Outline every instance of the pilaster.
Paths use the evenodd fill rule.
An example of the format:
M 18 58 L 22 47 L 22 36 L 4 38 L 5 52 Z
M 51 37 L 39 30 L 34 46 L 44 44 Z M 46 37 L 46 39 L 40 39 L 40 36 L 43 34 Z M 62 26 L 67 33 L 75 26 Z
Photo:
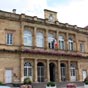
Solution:
M 34 81 L 37 82 L 38 81 L 37 78 L 37 59 L 35 59 L 34 62 Z
M 33 38 L 33 48 L 36 48 L 36 37 L 37 27 L 34 27 Z
M 24 58 L 21 58 L 21 80 L 20 78 L 21 82 L 23 82 L 24 78 Z
M 61 69 L 60 64 L 60 60 L 58 60 L 58 82 L 61 82 Z
M 45 37 L 45 49 L 48 49 L 48 30 L 46 28 Z
M 47 60 L 47 79 L 48 83 L 50 80 L 50 76 L 49 65 L 49 60 Z
M 68 62 L 68 71 L 67 78 L 68 76 L 68 81 L 71 81 L 71 75 L 70 66 L 71 62 L 69 60 Z

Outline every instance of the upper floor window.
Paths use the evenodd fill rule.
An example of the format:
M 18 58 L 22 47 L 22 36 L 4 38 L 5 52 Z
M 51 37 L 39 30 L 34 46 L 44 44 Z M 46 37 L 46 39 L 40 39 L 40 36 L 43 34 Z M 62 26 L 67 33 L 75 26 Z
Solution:
M 85 51 L 84 47 L 84 44 L 82 43 L 80 43 L 80 52 L 84 52 Z
M 11 33 L 7 33 L 6 36 L 6 44 L 8 45 L 12 45 L 13 43 L 13 34 Z
M 73 39 L 71 38 L 70 37 L 68 41 L 69 45 L 69 50 L 73 51 Z
M 48 34 L 48 40 L 49 48 L 55 49 L 54 48 L 54 41 L 55 39 L 53 34 Z
M 27 30 L 24 30 L 24 45 L 27 46 L 32 46 L 32 35 L 31 31 Z
M 44 37 L 43 33 L 39 32 L 37 32 L 36 37 L 36 43 L 37 47 L 44 47 Z
M 65 47 L 64 41 L 64 37 L 60 35 L 59 38 L 59 47 L 60 49 L 64 49 Z

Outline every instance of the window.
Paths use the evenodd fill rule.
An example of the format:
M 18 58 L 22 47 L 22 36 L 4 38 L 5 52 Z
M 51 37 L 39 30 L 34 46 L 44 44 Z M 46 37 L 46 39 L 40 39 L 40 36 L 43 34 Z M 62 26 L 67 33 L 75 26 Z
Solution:
M 59 36 L 59 47 L 60 49 L 64 49 L 65 47 L 64 41 L 64 37 L 63 36 Z
M 73 42 L 72 38 L 69 38 L 68 43 L 69 41 L 69 50 L 73 51 Z
M 30 63 L 29 62 L 25 62 L 24 67 L 24 76 L 25 78 L 29 76 L 32 76 L 32 67 Z
M 53 35 L 52 34 L 48 34 L 48 42 L 49 48 L 54 49 L 54 40 L 55 40 Z
M 27 46 L 32 46 L 32 33 L 28 30 L 24 30 L 24 45 Z
M 80 51 L 83 52 L 85 51 L 84 46 L 84 44 L 82 43 L 80 43 Z
M 11 33 L 7 33 L 6 37 L 6 41 L 7 45 L 12 45 L 13 43 L 13 34 Z
M 44 37 L 43 33 L 39 32 L 37 32 L 36 37 L 36 43 L 37 47 L 44 47 Z

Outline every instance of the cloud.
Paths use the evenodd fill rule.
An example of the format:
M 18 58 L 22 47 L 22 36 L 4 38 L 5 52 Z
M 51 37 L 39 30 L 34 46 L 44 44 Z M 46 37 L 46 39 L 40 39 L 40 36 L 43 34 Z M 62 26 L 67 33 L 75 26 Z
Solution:
M 33 16 L 43 17 L 43 11 L 46 7 L 47 9 L 47 0 L 35 0 L 37 1 L 33 0 L 26 0 L 27 2 L 27 4 L 25 6 L 25 10 L 23 10 L 27 13 L 26 14 L 34 15 Z
M 69 3 L 63 6 L 64 5 L 58 6 L 55 7 L 58 12 L 58 19 L 62 22 L 69 23 L 75 25 L 77 25 L 83 27 L 87 25 L 88 25 L 88 18 L 87 20 L 88 14 L 88 10 L 87 12 L 88 4 L 88 0 L 71 0 Z

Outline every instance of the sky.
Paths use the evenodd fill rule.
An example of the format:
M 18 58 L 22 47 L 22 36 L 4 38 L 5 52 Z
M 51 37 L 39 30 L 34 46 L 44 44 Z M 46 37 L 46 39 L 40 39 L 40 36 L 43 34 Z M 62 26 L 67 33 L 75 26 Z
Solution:
M 36 16 L 40 18 L 44 18 L 44 9 L 46 9 L 58 12 L 58 21 L 62 23 L 67 23 L 72 25 L 76 25 L 80 27 L 84 27 L 88 25 L 88 8 L 87 10 L 88 6 L 88 0 L 0 0 L 0 10 L 9 11 L 7 12 L 12 12 L 12 9 L 16 9 L 16 13 L 21 14 L 21 13 L 25 13 L 27 15 L 32 16 Z

